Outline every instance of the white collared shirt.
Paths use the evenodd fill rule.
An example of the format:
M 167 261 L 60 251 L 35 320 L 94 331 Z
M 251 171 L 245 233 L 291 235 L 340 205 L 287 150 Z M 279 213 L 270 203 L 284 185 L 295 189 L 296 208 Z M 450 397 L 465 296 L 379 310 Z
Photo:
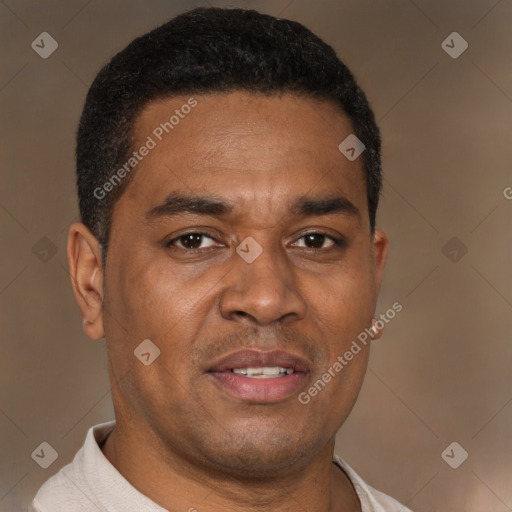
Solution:
M 41 486 L 27 512 L 168 512 L 132 486 L 118 471 L 104 455 L 99 446 L 115 427 L 115 420 L 90 427 L 84 444 L 77 453 L 71 463 L 65 466 Z M 362 512 L 412 512 L 392 498 L 374 489 L 364 482 L 350 466 L 335 453 L 332 460 L 346 472 L 353 484 L 362 506 Z

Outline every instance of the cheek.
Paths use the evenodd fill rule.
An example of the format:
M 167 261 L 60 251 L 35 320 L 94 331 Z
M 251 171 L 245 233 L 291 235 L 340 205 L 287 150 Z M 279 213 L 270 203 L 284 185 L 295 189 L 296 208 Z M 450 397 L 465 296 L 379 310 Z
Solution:
M 169 366 L 177 366 L 186 359 L 195 341 L 214 298 L 211 291 L 218 279 L 212 281 L 206 274 L 192 278 L 167 264 L 150 263 L 141 266 L 139 271 L 131 270 L 125 274 L 131 276 L 119 283 L 120 297 L 123 297 L 119 304 L 120 316 L 129 327 L 127 335 L 135 342 L 149 338 L 162 349 L 162 360 Z
M 120 265 L 110 272 L 106 284 L 107 290 L 115 291 L 106 303 L 108 328 L 105 329 L 108 344 L 109 358 L 119 381 L 119 400 L 130 402 L 143 415 L 150 417 L 155 415 L 155 410 L 171 401 L 175 411 L 182 399 L 189 393 L 186 385 L 190 340 L 194 336 L 195 326 L 191 322 L 198 317 L 197 311 L 199 298 L 192 294 L 182 294 L 189 289 L 166 269 L 147 264 L 136 265 L 133 260 Z M 160 352 L 157 358 L 147 367 L 134 353 L 145 339 L 149 339 Z M 153 353 L 155 347 L 151 346 L 143 351 Z
M 144 296 L 144 309 L 153 319 L 157 319 L 164 326 L 178 322 L 188 322 L 197 315 L 197 311 L 200 307 L 208 290 L 212 288 L 214 282 L 210 285 L 210 280 L 206 274 L 194 279 L 179 269 L 173 268 L 169 265 L 147 265 L 146 271 L 138 275 L 140 294 Z
M 373 314 L 375 302 L 375 294 L 372 280 L 367 277 L 372 275 L 366 266 L 347 266 L 347 270 L 336 272 L 322 283 L 311 283 L 311 292 L 314 296 L 311 317 L 316 324 L 318 332 L 322 333 L 326 349 L 326 360 L 321 364 L 325 367 L 320 369 L 320 379 L 323 373 L 328 373 L 323 377 L 329 380 L 330 395 L 333 400 L 338 400 L 342 395 L 346 400 L 345 405 L 355 399 L 361 385 L 367 365 L 370 339 L 368 332 Z
M 164 266 L 159 266 L 150 262 L 138 261 L 135 255 L 129 260 L 125 258 L 117 263 L 115 268 L 107 272 L 107 288 L 116 292 L 110 299 L 110 306 L 126 320 L 133 324 L 139 321 L 143 324 L 148 320 L 147 324 L 150 325 L 149 319 L 154 316 L 166 315 L 183 306 L 183 301 L 179 294 L 181 290 L 181 284 L 178 277 L 172 273 Z
M 358 330 L 364 329 L 371 320 L 375 303 L 375 287 L 373 281 L 371 268 L 359 268 L 347 265 L 347 268 L 337 269 L 320 282 L 316 281 L 310 282 L 308 287 L 310 291 L 311 302 L 315 305 L 316 313 L 321 317 L 340 334 L 344 336 L 357 334 Z

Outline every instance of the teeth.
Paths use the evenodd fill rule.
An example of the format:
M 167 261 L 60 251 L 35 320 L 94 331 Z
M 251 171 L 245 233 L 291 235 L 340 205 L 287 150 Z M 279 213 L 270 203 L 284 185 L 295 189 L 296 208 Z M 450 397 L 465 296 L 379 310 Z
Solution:
M 287 368 L 274 366 L 272 367 L 246 368 L 236 368 L 232 370 L 233 373 L 243 375 L 249 378 L 273 378 L 280 377 L 285 375 L 294 373 L 293 368 Z

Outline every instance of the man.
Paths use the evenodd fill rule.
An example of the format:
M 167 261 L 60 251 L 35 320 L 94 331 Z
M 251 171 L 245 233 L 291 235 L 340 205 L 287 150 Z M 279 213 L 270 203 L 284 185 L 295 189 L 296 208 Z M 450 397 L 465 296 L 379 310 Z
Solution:
M 379 338 L 383 323 L 373 319 L 387 253 L 387 236 L 374 226 L 381 184 L 379 132 L 363 92 L 333 50 L 300 24 L 249 11 L 200 8 L 187 12 L 132 42 L 99 73 L 87 96 L 77 136 L 78 191 L 82 223 L 74 223 L 69 230 L 68 257 L 74 293 L 84 319 L 84 330 L 91 339 L 105 338 L 116 421 L 93 426 L 75 459 L 41 487 L 32 504 L 33 512 L 121 511 L 261 511 L 368 512 L 409 510 L 366 484 L 334 451 L 335 435 L 354 405 L 365 375 L 371 337 Z

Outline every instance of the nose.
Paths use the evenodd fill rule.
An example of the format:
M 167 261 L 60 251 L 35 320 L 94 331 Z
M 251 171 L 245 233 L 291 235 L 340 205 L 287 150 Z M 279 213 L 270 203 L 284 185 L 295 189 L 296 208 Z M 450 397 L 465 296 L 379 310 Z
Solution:
M 227 282 L 223 288 L 220 300 L 220 308 L 222 316 L 226 319 L 252 323 L 260 325 L 268 325 L 278 321 L 292 321 L 304 318 L 307 310 L 307 304 L 297 288 L 297 275 L 282 248 L 271 249 L 268 244 L 254 261 L 249 263 L 236 252 L 233 256 L 233 267 L 226 277 Z

